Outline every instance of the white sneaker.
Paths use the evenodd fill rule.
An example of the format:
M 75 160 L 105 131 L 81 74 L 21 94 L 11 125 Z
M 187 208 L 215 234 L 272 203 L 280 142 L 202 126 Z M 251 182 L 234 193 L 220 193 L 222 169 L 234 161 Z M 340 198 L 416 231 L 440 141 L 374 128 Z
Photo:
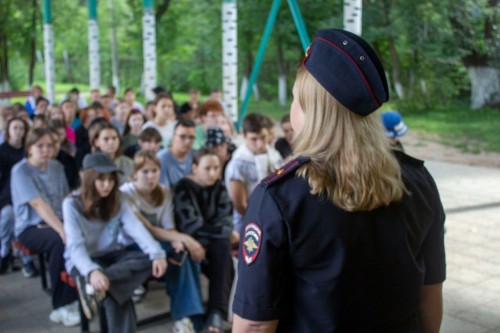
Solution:
M 52 322 L 61 323 L 65 326 L 69 327 L 70 326 L 75 326 L 80 324 L 81 320 L 77 305 L 76 307 L 73 303 L 68 305 L 58 308 L 54 310 L 50 313 L 49 318 Z
M 133 302 L 135 303 L 139 303 L 145 295 L 146 294 L 146 290 L 144 286 L 143 285 L 139 285 L 133 292 L 132 297 Z
M 174 324 L 173 329 L 173 333 L 196 333 L 196 332 L 191 321 L 189 317 L 185 317 L 183 318 L 175 321 Z

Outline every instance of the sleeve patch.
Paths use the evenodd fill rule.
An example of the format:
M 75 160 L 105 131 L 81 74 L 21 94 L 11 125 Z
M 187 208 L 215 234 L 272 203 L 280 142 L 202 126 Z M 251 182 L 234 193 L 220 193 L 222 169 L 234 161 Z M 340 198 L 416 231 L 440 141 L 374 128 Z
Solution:
M 246 225 L 244 230 L 243 245 L 243 250 L 244 260 L 247 265 L 252 264 L 256 259 L 258 255 L 262 242 L 262 230 L 255 222 L 251 222 Z

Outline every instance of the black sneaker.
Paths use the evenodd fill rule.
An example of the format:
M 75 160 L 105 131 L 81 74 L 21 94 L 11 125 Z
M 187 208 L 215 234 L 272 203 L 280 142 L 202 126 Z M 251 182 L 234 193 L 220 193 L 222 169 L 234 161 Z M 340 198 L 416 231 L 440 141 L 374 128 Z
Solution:
M 90 321 L 97 312 L 97 303 L 93 293 L 95 293 L 91 285 L 86 283 L 84 276 L 80 276 L 75 280 L 83 312 L 85 316 Z
M 0 275 L 6 274 L 9 267 L 10 267 L 11 261 L 11 255 L 10 253 L 5 256 L 6 257 L 1 257 L 0 262 Z
M 22 270 L 23 275 L 27 278 L 31 278 L 35 277 L 39 275 L 39 271 L 38 270 L 33 263 L 31 261 L 23 265 Z

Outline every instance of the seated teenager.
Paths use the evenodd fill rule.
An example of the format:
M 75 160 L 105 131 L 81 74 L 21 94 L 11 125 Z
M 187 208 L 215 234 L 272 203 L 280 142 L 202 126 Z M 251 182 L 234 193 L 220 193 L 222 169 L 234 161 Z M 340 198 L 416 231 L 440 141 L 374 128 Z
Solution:
M 158 240 L 169 255 L 170 265 L 166 275 L 166 288 L 171 300 L 171 312 L 174 319 L 175 332 L 194 332 L 193 325 L 201 328 L 201 316 L 204 312 L 199 281 L 200 266 L 199 262 L 205 258 L 205 250 L 194 238 L 189 235 L 178 232 L 175 228 L 173 213 L 172 191 L 159 183 L 160 171 L 160 162 L 154 153 L 147 151 L 139 151 L 134 158 L 134 170 L 132 174 L 133 181 L 123 184 L 120 189 L 127 199 L 135 213 L 141 220 L 156 240 Z M 130 238 L 125 235 L 125 239 Z M 190 257 L 186 255 L 190 252 Z M 126 239 L 125 243 L 129 243 Z
M 225 170 L 232 156 L 232 152 L 229 147 L 230 142 L 228 138 L 225 136 L 223 131 L 218 127 L 207 129 L 206 135 L 205 148 L 207 148 L 218 156 L 222 166 L 221 171 L 221 179 L 224 180 Z
M 125 123 L 122 139 L 122 148 L 126 151 L 127 147 L 134 146 L 138 143 L 138 139 L 141 133 L 142 127 L 144 123 L 144 116 L 141 111 L 136 109 L 132 109 L 129 113 Z
M 155 105 L 154 114 L 153 118 L 148 121 L 143 125 L 143 129 L 147 128 L 152 127 L 158 130 L 162 137 L 162 143 L 165 147 L 169 146 L 171 141 L 174 134 L 174 128 L 176 124 L 176 115 L 174 107 L 174 102 L 171 96 L 162 94 L 159 94 L 155 100 Z
M 192 159 L 193 151 L 192 149 L 195 137 L 195 126 L 194 122 L 186 120 L 179 120 L 175 126 L 173 135 L 171 147 L 160 150 L 157 155 L 161 164 L 160 183 L 171 188 L 175 186 L 178 181 L 191 173 Z
M 122 184 L 127 181 L 132 172 L 133 164 L 132 160 L 128 157 L 121 154 L 120 147 L 120 137 L 117 128 L 107 121 L 103 121 L 93 124 L 89 129 L 89 139 L 91 146 L 92 152 L 100 152 L 107 153 L 121 172 L 119 176 L 119 184 Z
M 293 153 L 292 148 L 292 144 L 294 136 L 294 131 L 291 125 L 290 119 L 290 115 L 285 115 L 281 120 L 280 125 L 281 123 L 281 128 L 283 133 L 283 137 L 278 138 L 275 144 L 275 147 L 279 152 L 285 162 L 287 162 L 290 160 Z
M 51 130 L 42 128 L 35 128 L 28 133 L 25 144 L 26 158 L 17 163 L 12 170 L 11 179 L 11 190 L 15 219 L 15 235 L 22 245 L 35 253 L 47 253 L 48 267 L 52 292 L 52 304 L 53 310 L 49 317 L 51 321 L 61 323 L 66 326 L 72 326 L 80 324 L 80 316 L 75 302 L 77 298 L 76 290 L 65 283 L 60 279 L 61 273 L 65 271 L 63 255 L 66 235 L 63 229 L 61 203 L 69 191 L 68 185 L 65 177 L 61 177 L 64 173 L 64 168 L 59 162 L 52 159 L 54 152 L 54 145 Z
M 12 204 L 10 184 L 11 174 L 13 166 L 24 158 L 24 144 L 29 127 L 25 120 L 16 117 L 10 118 L 7 122 L 5 134 L 5 141 L 0 146 L 0 258 L 0 275 L 6 273 L 11 266 L 13 270 L 16 268 L 13 264 L 13 259 L 12 242 L 14 235 L 14 213 Z M 31 256 L 28 256 L 19 251 L 19 255 L 22 259 L 23 265 L 22 271 L 24 276 L 29 278 L 38 275 L 38 271 L 34 264 Z
M 125 155 L 133 159 L 136 153 L 141 150 L 151 151 L 155 154 L 160 150 L 162 137 L 160 133 L 153 127 L 149 127 L 142 130 L 139 136 L 137 145 L 130 146 L 125 150 L 124 155 Z
M 63 201 L 64 228 L 67 238 L 65 256 L 67 269 L 76 280 L 85 316 L 90 319 L 95 314 L 97 301 L 101 301 L 105 309 L 108 331 L 120 333 L 136 331 L 134 307 L 131 297 L 136 286 L 144 282 L 151 274 L 156 277 L 161 277 L 166 271 L 165 253 L 158 242 L 157 243 L 136 217 L 125 199 L 121 197 L 118 187 L 118 170 L 108 154 L 100 153 L 86 155 L 83 162 L 82 181 L 81 188 Z M 142 251 L 126 251 L 119 246 L 118 238 L 123 229 L 140 245 Z
M 268 151 L 266 121 L 262 115 L 258 114 L 249 114 L 243 120 L 242 128 L 244 142 L 234 152 L 231 159 L 226 168 L 225 175 L 225 184 L 227 188 L 233 204 L 233 222 L 235 230 L 239 233 L 243 225 L 243 216 L 245 215 L 250 196 L 255 188 L 263 178 L 278 168 L 273 164 L 268 155 Z
M 114 110 L 114 116 L 111 118 L 110 123 L 114 125 L 117 129 L 121 137 L 124 133 L 124 130 L 127 122 L 128 116 L 131 110 L 130 106 L 124 101 L 120 100 L 116 106 Z
M 51 130 L 54 143 L 54 154 L 53 158 L 58 161 L 62 164 L 64 168 L 67 181 L 70 189 L 74 189 L 77 187 L 79 180 L 78 169 L 75 158 L 66 151 L 63 147 L 66 143 L 71 144 L 65 140 L 64 122 L 60 121 L 54 121 L 49 128 Z
M 207 130 L 211 128 L 218 127 L 221 119 L 224 113 L 223 108 L 220 102 L 216 100 L 210 99 L 205 102 L 199 106 L 199 111 L 198 111 L 201 124 L 196 127 L 196 136 L 194 144 L 192 149 L 198 149 L 204 146 L 206 138 L 206 134 Z
M 180 180 L 175 187 L 174 201 L 176 224 L 178 230 L 191 235 L 206 248 L 206 260 L 202 262 L 202 270 L 209 280 L 209 289 L 208 314 L 205 327 L 211 332 L 223 332 L 222 320 L 227 314 L 231 287 L 234 275 L 233 264 L 231 256 L 231 241 L 239 237 L 233 232 L 232 219 L 232 206 L 225 187 L 220 179 L 221 164 L 218 156 L 203 147 L 194 153 L 192 170 L 192 174 Z

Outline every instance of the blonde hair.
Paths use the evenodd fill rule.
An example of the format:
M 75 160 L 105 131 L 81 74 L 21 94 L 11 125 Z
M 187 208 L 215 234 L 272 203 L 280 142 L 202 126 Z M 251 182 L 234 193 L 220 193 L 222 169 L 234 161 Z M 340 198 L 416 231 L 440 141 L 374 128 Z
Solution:
M 396 159 L 390 151 L 390 147 L 382 129 L 380 121 L 376 115 L 361 116 L 348 110 L 333 97 L 304 69 L 300 69 L 297 75 L 296 88 L 298 100 L 305 114 L 303 127 L 297 135 L 294 141 L 294 154 L 310 157 L 311 162 L 298 169 L 298 175 L 306 179 L 311 187 L 311 193 L 325 196 L 339 207 L 347 211 L 368 211 L 400 199 L 405 191 L 400 168 Z

